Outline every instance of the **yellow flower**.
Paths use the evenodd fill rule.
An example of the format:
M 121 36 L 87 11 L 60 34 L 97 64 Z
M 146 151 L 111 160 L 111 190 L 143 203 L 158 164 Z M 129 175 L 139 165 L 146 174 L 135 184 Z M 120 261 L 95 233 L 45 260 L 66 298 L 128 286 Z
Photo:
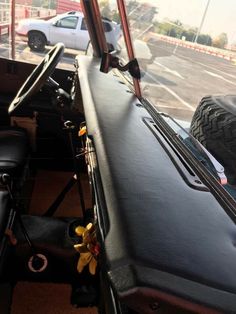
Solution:
M 76 227 L 75 231 L 78 236 L 82 237 L 82 243 L 81 243 L 74 245 L 74 247 L 80 254 L 79 260 L 77 265 L 77 269 L 79 273 L 81 273 L 86 265 L 90 266 L 89 267 L 89 272 L 93 275 L 96 273 L 97 261 L 96 257 L 99 253 L 100 247 L 97 241 L 95 229 L 94 225 L 90 222 L 86 227 L 80 226 Z

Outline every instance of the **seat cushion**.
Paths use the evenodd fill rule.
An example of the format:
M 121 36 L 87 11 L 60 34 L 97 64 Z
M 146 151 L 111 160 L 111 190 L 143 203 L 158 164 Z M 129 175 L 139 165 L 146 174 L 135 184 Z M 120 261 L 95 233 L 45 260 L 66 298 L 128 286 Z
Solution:
M 0 172 L 6 172 L 14 175 L 16 171 L 18 171 L 25 163 L 28 156 L 29 150 L 29 145 L 27 135 L 25 131 L 19 128 L 9 128 L 0 130 Z

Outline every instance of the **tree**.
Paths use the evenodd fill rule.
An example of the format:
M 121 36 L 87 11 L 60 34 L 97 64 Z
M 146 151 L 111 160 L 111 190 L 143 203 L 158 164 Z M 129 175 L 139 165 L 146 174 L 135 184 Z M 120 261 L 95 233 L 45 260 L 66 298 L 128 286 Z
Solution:
M 149 21 L 148 22 L 150 23 L 154 18 L 157 13 L 157 11 L 156 7 L 151 6 L 146 4 L 142 4 L 140 8 L 140 12 L 143 12 L 140 15 L 140 16 L 139 20 L 145 22 Z
M 228 37 L 226 33 L 221 33 L 221 34 L 217 36 L 217 37 L 213 39 L 212 44 L 215 47 L 223 49 L 227 44 L 228 42 Z
M 197 43 L 204 45 L 211 46 L 212 44 L 212 39 L 210 35 L 205 34 L 201 34 L 198 36 Z
M 132 13 L 136 11 L 136 10 L 139 6 L 139 3 L 137 1 L 133 0 L 134 1 L 130 1 L 127 5 L 127 13 L 128 17 L 130 14 L 132 18 Z
M 182 34 L 182 36 L 184 36 L 187 42 L 188 41 L 193 42 L 195 38 L 196 34 L 196 31 L 194 29 L 190 29 L 188 30 L 184 30 Z
M 158 13 L 157 8 L 148 3 L 140 3 L 136 1 L 130 1 L 127 6 L 127 14 L 129 18 L 130 19 L 134 20 L 137 22 L 145 23 L 149 22 L 148 23 L 152 22 L 152 21 L 157 13 Z
M 100 2 L 101 14 L 102 16 L 107 18 L 111 19 L 111 11 L 109 3 L 109 0 L 103 0 Z
M 182 27 L 183 26 L 182 22 L 178 19 L 174 21 L 173 20 L 173 24 L 178 25 L 176 26 Z
M 111 11 L 111 20 L 119 24 L 121 23 L 120 18 L 119 12 L 115 10 Z
M 165 22 L 163 23 L 155 24 L 157 29 L 157 32 L 161 34 L 177 38 L 181 38 L 183 31 L 182 27 L 177 25 L 175 22 Z
M 162 23 L 155 22 L 154 24 L 154 28 L 156 32 L 164 35 L 172 37 L 182 39 L 184 36 L 186 41 L 188 41 L 193 42 L 196 36 L 197 32 L 197 28 L 189 28 L 185 27 L 181 21 L 177 19 L 178 20 L 164 22 Z M 212 39 L 210 35 L 206 34 L 200 34 L 198 37 L 198 42 L 199 44 L 211 46 L 212 44 Z
M 101 12 L 102 17 L 107 18 L 118 23 L 120 23 L 120 18 L 119 13 L 117 9 L 111 10 L 110 5 L 110 4 L 109 0 L 103 0 L 98 4 L 100 4 Z

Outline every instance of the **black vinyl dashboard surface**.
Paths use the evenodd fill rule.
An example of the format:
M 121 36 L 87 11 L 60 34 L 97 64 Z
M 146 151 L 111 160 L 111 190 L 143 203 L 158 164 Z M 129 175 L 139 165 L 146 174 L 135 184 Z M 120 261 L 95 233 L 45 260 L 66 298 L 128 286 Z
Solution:
M 174 298 L 190 302 L 225 313 L 236 313 L 236 225 L 210 192 L 199 190 L 188 185 L 161 144 L 143 121 L 152 117 L 141 107 L 139 101 L 113 72 L 106 74 L 99 72 L 100 61 L 82 55 L 78 59 L 79 75 L 87 127 L 88 137 L 92 139 L 96 154 L 109 224 L 104 244 L 106 253 L 109 277 L 114 288 L 118 294 L 131 304 L 134 296 L 138 297 L 135 306 L 144 313 L 150 313 L 145 308 L 145 300 L 153 299 L 170 295 Z

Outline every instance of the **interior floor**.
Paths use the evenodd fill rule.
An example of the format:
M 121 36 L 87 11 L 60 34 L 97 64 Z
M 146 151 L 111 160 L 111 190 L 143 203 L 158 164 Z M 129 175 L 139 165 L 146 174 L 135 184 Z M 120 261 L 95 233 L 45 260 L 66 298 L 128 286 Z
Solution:
M 70 303 L 71 287 L 65 284 L 43 283 L 39 283 L 19 282 L 16 286 L 14 291 L 12 307 L 11 314 L 40 314 L 44 313 L 57 314 L 97 314 L 97 310 L 95 307 L 87 308 L 77 308 L 73 307 Z
M 60 314 L 64 313 L 93 314 L 97 313 L 97 308 L 84 308 L 79 309 L 72 306 L 70 302 L 71 292 L 71 286 L 67 284 L 45 283 L 22 282 L 18 282 L 15 287 L 13 295 L 11 314 L 37 314 L 45 313 Z M 61 191 L 73 174 L 73 172 L 40 170 L 37 173 L 36 177 L 29 209 L 29 214 L 34 215 L 43 215 L 47 209 Z M 68 193 L 54 215 L 56 217 L 77 217 L 82 215 L 77 187 L 75 184 Z M 81 178 L 83 189 L 86 208 L 91 208 L 90 190 L 86 174 L 82 174 Z

